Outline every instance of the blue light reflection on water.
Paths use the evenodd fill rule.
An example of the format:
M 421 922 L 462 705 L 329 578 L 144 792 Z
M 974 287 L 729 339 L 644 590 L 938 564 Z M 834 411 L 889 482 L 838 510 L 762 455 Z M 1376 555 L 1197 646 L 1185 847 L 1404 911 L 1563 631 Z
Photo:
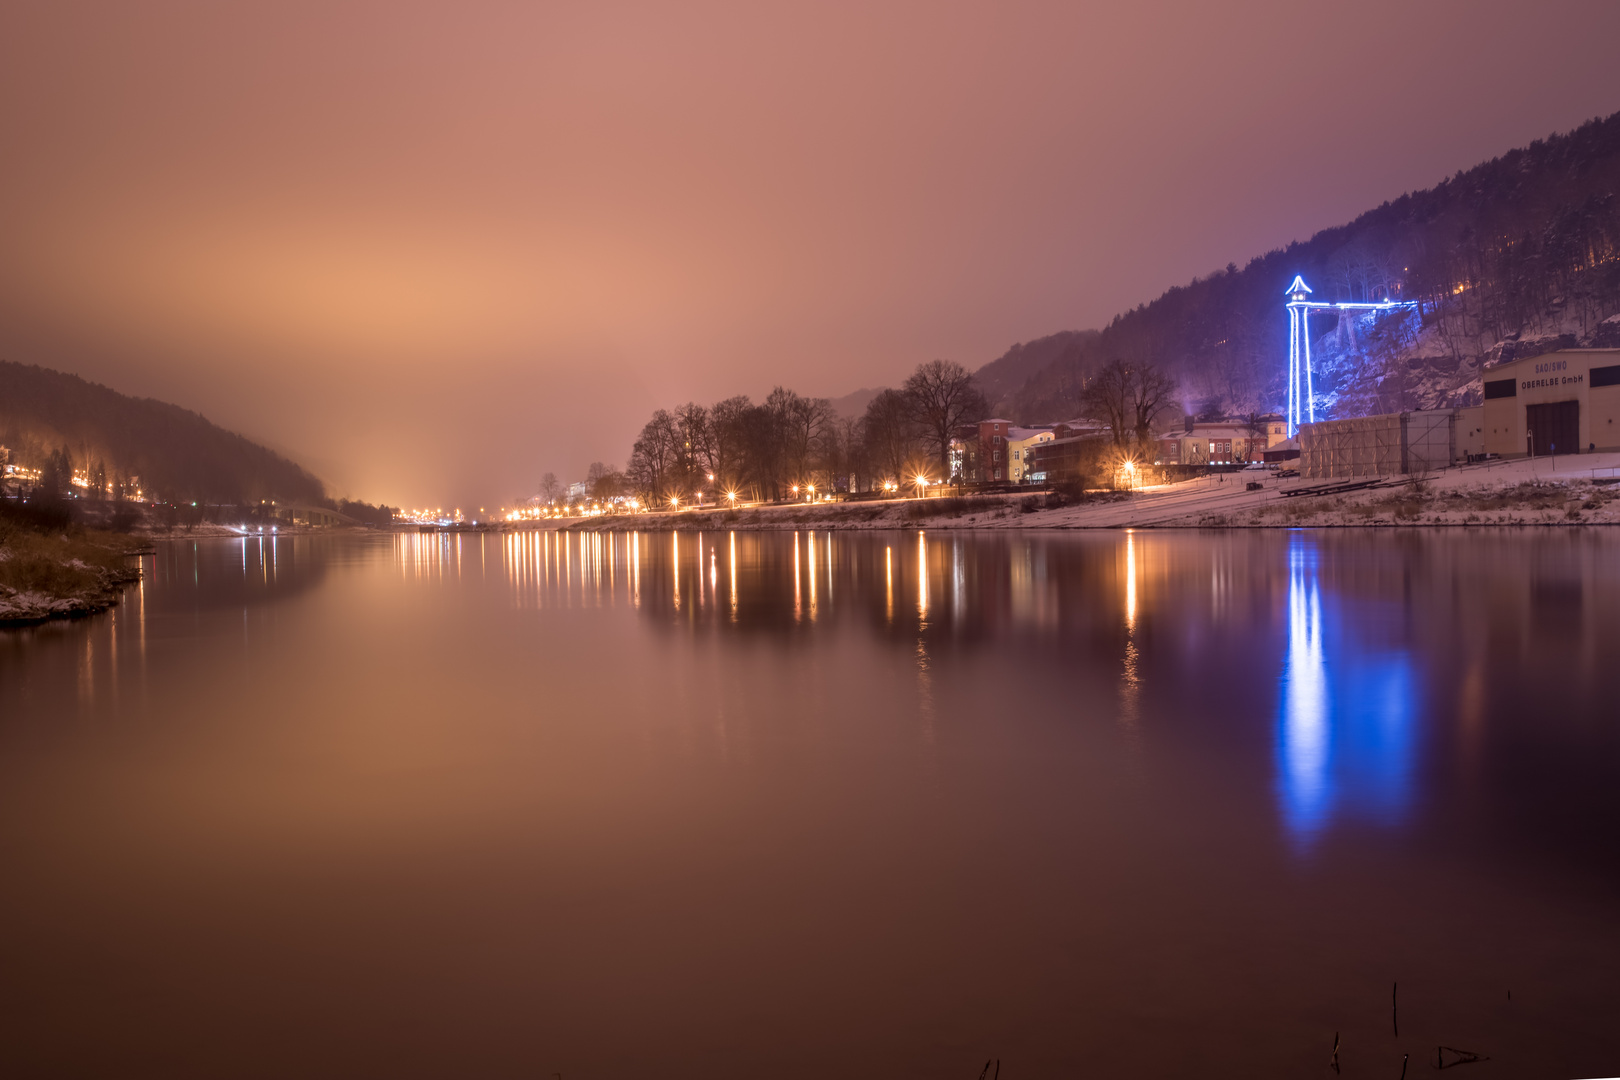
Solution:
M 1354 609 L 1323 586 L 1316 541 L 1303 533 L 1293 536 L 1289 551 L 1288 648 L 1282 674 L 1277 738 L 1278 802 L 1284 825 L 1298 847 L 1307 851 L 1336 816 L 1353 817 L 1387 825 L 1400 824 L 1411 806 L 1417 717 L 1423 690 L 1413 658 L 1402 642 L 1381 639 L 1386 625 L 1378 616 L 1386 613 Z

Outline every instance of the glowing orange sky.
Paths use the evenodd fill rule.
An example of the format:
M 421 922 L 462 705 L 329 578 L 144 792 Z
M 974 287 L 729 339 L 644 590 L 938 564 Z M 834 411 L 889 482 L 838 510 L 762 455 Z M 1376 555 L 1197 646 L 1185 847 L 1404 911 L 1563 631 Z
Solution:
M 799 4 L 281 3 L 10 3 L 0 10 L 0 356 L 77 372 L 125 392 L 175 401 L 297 457 L 342 493 L 406 504 L 491 502 L 531 493 L 545 468 L 576 476 L 595 458 L 620 463 L 652 407 L 788 385 L 821 396 L 897 381 L 919 361 L 944 356 L 976 368 L 1017 341 L 1100 323 L 1172 285 L 1278 246 L 1513 147 L 1620 107 L 1612 54 L 1620 13 L 1614 3 L 1188 4 Z

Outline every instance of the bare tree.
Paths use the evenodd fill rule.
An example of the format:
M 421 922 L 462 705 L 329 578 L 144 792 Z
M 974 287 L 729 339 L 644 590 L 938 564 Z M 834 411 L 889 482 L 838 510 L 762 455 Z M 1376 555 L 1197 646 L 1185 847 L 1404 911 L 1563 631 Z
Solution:
M 716 403 L 710 410 L 710 423 L 709 456 L 706 462 L 707 471 L 714 475 L 720 491 L 735 491 L 741 483 L 745 467 L 744 450 L 746 442 L 746 415 L 753 406 L 747 395 L 738 395 Z
M 861 432 L 864 448 L 873 468 L 880 477 L 898 482 L 914 471 L 919 452 L 920 440 L 910 399 L 901 391 L 885 388 L 869 403 L 861 421 Z
M 1109 425 L 1113 442 L 1121 450 L 1126 449 L 1133 438 L 1138 445 L 1148 446 L 1153 440 L 1153 425 L 1170 402 L 1176 387 L 1174 382 L 1154 365 L 1147 363 L 1131 364 L 1116 359 L 1105 365 L 1086 385 L 1081 394 L 1081 401 L 1091 417 Z
M 688 403 L 677 408 L 674 413 L 679 429 L 679 459 L 684 487 L 701 488 L 706 475 L 714 471 L 709 467 L 713 456 L 712 429 L 709 412 L 703 405 Z
M 1089 419 L 1101 422 L 1108 426 L 1114 445 L 1122 449 L 1126 446 L 1134 413 L 1130 410 L 1131 382 L 1128 365 L 1114 359 L 1093 376 L 1086 380 L 1078 395 L 1080 406 Z
M 809 399 L 779 385 L 768 397 L 765 404 L 775 427 L 780 451 L 780 466 L 787 482 L 801 484 L 811 481 L 818 450 L 828 427 L 836 417 L 827 399 Z
M 965 368 L 952 361 L 934 360 L 919 365 L 902 387 L 911 404 L 913 418 L 925 433 L 936 462 L 944 473 L 948 473 L 950 442 L 960 426 L 983 419 L 988 411 L 988 404 Z
M 554 472 L 547 471 L 542 477 L 540 483 L 540 495 L 549 504 L 555 502 L 562 492 L 562 486 Z
M 588 491 L 592 498 L 601 501 L 623 496 L 626 486 L 625 475 L 615 468 L 600 462 L 593 462 L 587 474 Z
M 654 413 L 634 445 L 626 474 L 633 488 L 651 503 L 663 502 L 669 495 L 683 493 L 673 489 L 678 486 L 683 441 L 678 420 L 666 410 L 660 409 Z

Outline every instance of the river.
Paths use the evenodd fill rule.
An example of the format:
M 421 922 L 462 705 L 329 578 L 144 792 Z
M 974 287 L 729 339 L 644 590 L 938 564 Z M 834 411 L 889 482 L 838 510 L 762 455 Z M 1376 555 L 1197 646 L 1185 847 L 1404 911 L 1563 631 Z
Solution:
M 1428 1073 L 1440 1045 L 1490 1057 L 1468 1076 L 1591 1076 L 1620 1070 L 1620 534 L 1576 529 L 1040 533 L 376 534 L 161 541 L 120 608 L 93 619 L 0 635 L 0 1070 L 10 1076 L 976 1077 L 998 1059 L 1005 1076 L 1327 1076 L 1336 1035 L 1343 1077 Z

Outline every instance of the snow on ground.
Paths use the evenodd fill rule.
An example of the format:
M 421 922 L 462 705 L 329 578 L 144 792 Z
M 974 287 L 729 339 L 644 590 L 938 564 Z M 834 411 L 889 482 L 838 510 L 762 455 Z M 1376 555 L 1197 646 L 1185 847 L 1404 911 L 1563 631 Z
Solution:
M 566 527 L 578 530 L 672 530 L 1042 529 L 1185 527 L 1275 527 L 1399 525 L 1620 524 L 1620 453 L 1492 462 L 1452 468 L 1426 476 L 1369 477 L 1354 481 L 1280 479 L 1269 473 L 1240 471 L 1126 493 L 1100 493 L 1076 504 L 1043 509 L 1041 494 L 985 497 L 965 500 L 908 500 L 749 508 L 734 512 L 692 512 L 589 519 Z M 1373 485 L 1352 491 L 1309 492 L 1328 485 L 1365 482 Z M 1249 482 L 1260 483 L 1260 490 L 1248 491 Z
M 1097 506 L 1080 505 L 1020 516 L 1017 526 L 1066 528 L 1199 526 L 1282 527 L 1367 525 L 1581 524 L 1620 523 L 1620 452 L 1494 462 L 1452 468 L 1429 475 L 1361 479 L 1380 481 L 1374 486 L 1351 491 L 1289 495 L 1333 484 L 1362 482 L 1266 478 L 1259 491 L 1246 491 L 1246 473 L 1228 474 L 1142 492 L 1129 500 Z

